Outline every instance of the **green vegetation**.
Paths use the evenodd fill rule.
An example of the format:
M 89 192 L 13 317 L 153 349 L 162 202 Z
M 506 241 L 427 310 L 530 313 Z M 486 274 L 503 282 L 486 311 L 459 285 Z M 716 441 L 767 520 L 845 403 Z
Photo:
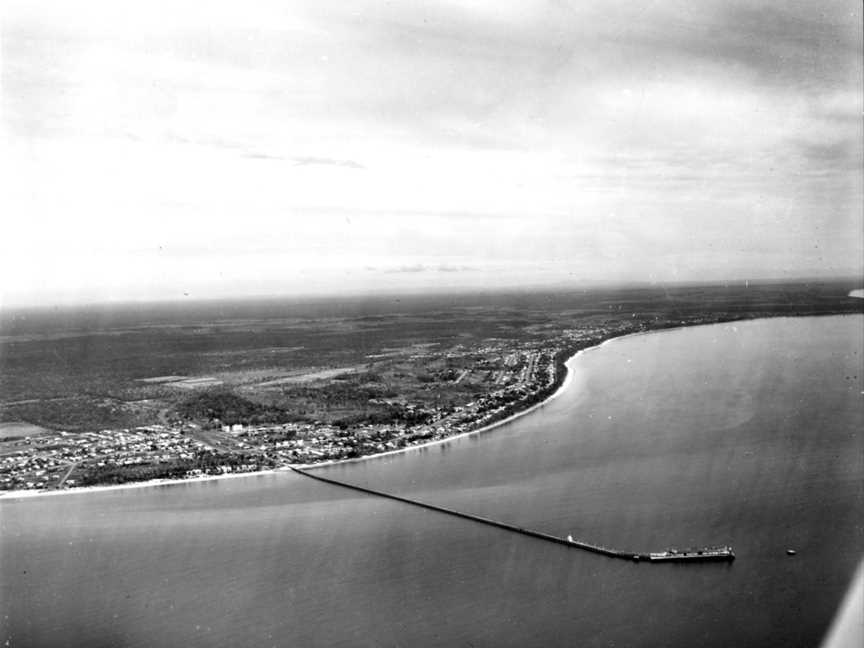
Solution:
M 565 377 L 564 361 L 574 352 L 624 334 L 672 327 L 775 316 L 864 312 L 864 301 L 846 296 L 853 284 L 839 283 L 644 288 L 569 293 L 482 295 L 380 302 L 347 308 L 342 303 L 310 309 L 306 316 L 288 315 L 272 305 L 246 305 L 230 317 L 201 308 L 148 323 L 124 312 L 123 327 L 113 328 L 100 317 L 76 330 L 62 328 L 74 317 L 48 322 L 22 317 L 0 339 L 0 421 L 46 426 L 31 441 L 7 424 L 10 438 L 0 441 L 0 483 L 5 488 L 49 488 L 64 484 L 89 485 L 253 471 L 276 466 L 344 459 L 396 449 L 489 425 L 542 401 L 557 389 Z M 362 311 L 380 309 L 373 317 Z
M 784 315 L 806 315 L 863 312 L 864 300 L 847 297 L 849 290 L 861 287 L 851 281 L 706 286 L 674 286 L 442 296 L 295 302 L 279 300 L 149 307 L 145 310 L 111 306 L 64 310 L 0 313 L 0 421 L 26 421 L 56 430 L 87 431 L 166 423 L 175 414 L 180 420 L 245 424 L 314 421 L 349 426 L 362 423 L 417 422 L 432 408 L 450 408 L 493 391 L 502 356 L 477 351 L 489 342 L 542 346 L 555 343 L 563 331 L 628 329 L 645 330 L 690 323 Z M 205 392 L 144 379 L 169 375 L 220 380 L 225 388 Z M 310 379 L 280 381 L 282 376 L 309 371 Z
M 304 419 L 278 407 L 263 405 L 237 395 L 225 389 L 218 389 L 205 391 L 194 395 L 179 403 L 176 408 L 176 414 L 181 420 L 190 421 L 202 421 L 207 423 L 231 425 L 238 424 L 286 423 Z
M 51 429 L 73 431 L 84 431 L 108 428 L 121 428 L 154 423 L 158 418 L 158 406 L 149 403 L 129 402 L 109 397 L 101 397 L 89 394 L 81 394 L 69 397 L 30 400 L 10 406 L 0 406 L 0 420 L 23 420 Z
M 199 471 L 203 474 L 213 475 L 224 474 L 223 467 L 233 471 L 250 472 L 274 467 L 273 461 L 261 456 L 238 453 L 220 453 L 201 451 L 192 459 L 178 459 L 147 464 L 128 466 L 107 466 L 89 465 L 83 466 L 74 474 L 81 486 L 118 484 L 157 479 L 177 479 L 185 477 L 192 471 Z

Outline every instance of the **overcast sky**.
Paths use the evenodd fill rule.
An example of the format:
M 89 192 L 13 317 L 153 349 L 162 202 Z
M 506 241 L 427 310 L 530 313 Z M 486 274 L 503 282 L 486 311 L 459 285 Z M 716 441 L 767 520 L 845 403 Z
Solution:
M 238 1 L 2 0 L 2 47 L 0 293 L 6 304 L 378 290 L 533 285 L 628 280 L 677 280 L 848 275 L 862 273 L 862 49 L 860 1 L 725 0 L 554 2 L 497 0 L 448 2 Z

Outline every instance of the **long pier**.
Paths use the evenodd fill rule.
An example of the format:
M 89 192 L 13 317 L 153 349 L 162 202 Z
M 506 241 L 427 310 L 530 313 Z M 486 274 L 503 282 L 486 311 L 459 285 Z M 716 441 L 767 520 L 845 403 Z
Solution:
M 650 561 L 655 560 L 650 553 L 644 553 L 618 550 L 589 543 L 575 539 L 571 540 L 542 532 L 513 525 L 488 518 L 458 511 L 408 498 L 328 478 L 291 466 L 291 470 L 300 475 L 323 482 L 376 496 L 394 500 L 449 515 L 488 525 L 535 538 L 611 557 L 633 561 L 645 560 Z

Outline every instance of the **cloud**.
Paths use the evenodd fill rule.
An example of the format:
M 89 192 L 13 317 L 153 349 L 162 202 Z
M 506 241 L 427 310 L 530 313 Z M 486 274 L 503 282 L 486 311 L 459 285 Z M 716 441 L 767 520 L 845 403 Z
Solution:
M 242 155 L 243 158 L 257 160 L 290 161 L 296 166 L 313 166 L 318 165 L 357 169 L 366 169 L 363 165 L 353 160 L 311 156 L 290 156 L 246 150 Z M 231 141 L 216 137 L 203 137 L 192 139 L 173 134 L 169 134 L 168 139 L 177 143 L 235 151 L 242 151 L 248 147 L 241 142 Z
M 359 163 L 353 160 L 337 159 L 322 157 L 295 157 L 291 159 L 299 166 L 319 165 L 330 166 L 334 166 L 355 169 L 365 169 L 366 167 Z
M 412 264 L 386 268 L 382 272 L 389 274 L 398 274 L 407 273 L 411 274 L 431 272 L 452 273 L 470 272 L 477 271 L 476 267 L 465 265 L 460 265 L 440 264 L 436 265 L 418 264 Z M 366 267 L 370 270 L 374 270 L 376 268 Z
M 359 280 L 394 285 L 527 280 L 540 257 L 550 264 L 544 276 L 639 278 L 648 267 L 658 280 L 687 268 L 694 277 L 707 276 L 721 266 L 703 250 L 716 249 L 725 274 L 818 274 L 824 267 L 808 248 L 852 272 L 861 269 L 861 6 L 848 0 L 778 3 L 750 0 L 579 1 L 477 0 L 470 2 L 384 3 L 374 0 L 341 3 L 265 0 L 247 5 L 180 3 L 161 0 L 126 7 L 110 0 L 9 0 L 4 3 L 0 133 L 0 170 L 17 179 L 0 194 L 2 213 L 16 214 L 17 230 L 0 239 L 0 276 L 34 292 L 60 279 L 90 281 L 106 265 L 84 272 L 106 250 L 133 253 L 137 246 L 170 244 L 180 258 L 197 259 L 195 248 L 241 262 L 213 265 L 212 274 L 229 280 L 264 263 L 253 258 L 264 249 L 286 283 L 307 290 L 306 257 L 339 270 L 333 290 Z M 116 279 L 162 287 L 183 276 L 178 267 L 138 264 L 141 271 L 118 265 Z M 20 274 L 34 253 L 64 259 L 65 278 L 52 266 Z M 747 252 L 750 240 L 759 241 L 759 255 Z
M 443 264 L 436 267 L 436 270 L 439 272 L 451 273 L 468 272 L 472 272 L 477 270 L 477 268 L 471 266 L 463 265 L 449 265 Z
M 429 267 L 422 264 L 414 264 L 412 265 L 405 265 L 387 268 L 383 270 L 384 273 L 389 274 L 416 273 L 420 273 L 428 271 Z
M 282 156 L 273 155 L 261 153 L 248 153 L 243 156 L 248 159 L 269 160 L 284 160 L 286 159 Z
M 296 166 L 313 166 L 318 165 L 357 169 L 366 169 L 363 165 L 353 160 L 311 156 L 290 156 L 246 150 L 242 155 L 243 158 L 257 160 L 290 161 Z M 242 151 L 248 147 L 241 142 L 231 141 L 216 137 L 203 137 L 195 139 L 191 139 L 173 134 L 169 134 L 168 139 L 174 142 L 233 151 Z
M 633 54 L 632 63 L 636 70 L 661 64 L 674 71 L 706 72 L 706 64 L 713 74 L 721 74 L 742 83 L 768 85 L 774 88 L 792 87 L 814 91 L 846 83 L 860 75 L 861 21 L 860 9 L 853 9 L 847 2 L 793 3 L 762 3 L 724 0 L 720 2 L 704 2 L 686 9 L 682 6 L 642 15 L 643 19 L 626 28 L 626 39 L 622 39 L 621 46 Z
M 804 158 L 820 168 L 837 168 L 855 170 L 859 168 L 861 163 L 861 148 L 852 141 L 844 139 L 832 141 L 815 141 L 802 139 L 797 142 L 798 147 Z

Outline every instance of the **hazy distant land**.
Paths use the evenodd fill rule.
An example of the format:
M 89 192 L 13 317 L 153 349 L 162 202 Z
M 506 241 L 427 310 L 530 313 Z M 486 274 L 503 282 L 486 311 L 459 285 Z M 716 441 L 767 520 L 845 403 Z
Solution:
M 474 430 L 522 411 L 552 394 L 564 378 L 563 362 L 575 352 L 620 335 L 672 327 L 761 317 L 861 313 L 864 303 L 851 297 L 856 285 L 840 281 L 726 286 L 689 286 L 556 292 L 297 301 L 270 300 L 29 310 L 3 313 L 0 334 L 0 489 L 40 489 L 256 471 L 291 464 L 346 459 L 399 449 Z

